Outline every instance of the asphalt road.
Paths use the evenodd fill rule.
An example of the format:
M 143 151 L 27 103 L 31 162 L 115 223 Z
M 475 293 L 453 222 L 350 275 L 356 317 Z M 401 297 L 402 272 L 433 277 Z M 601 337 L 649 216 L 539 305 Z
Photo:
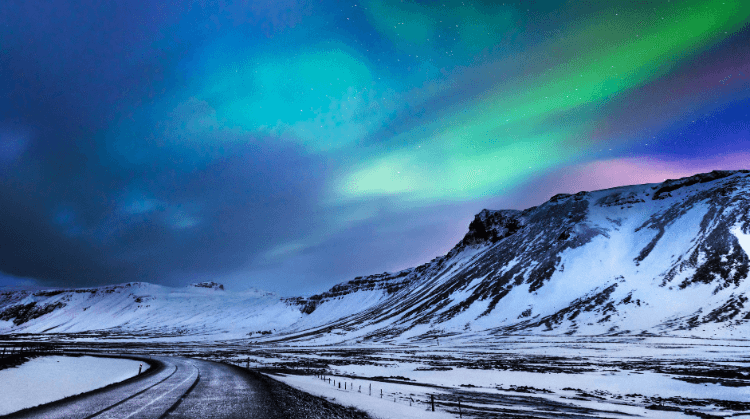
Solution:
M 153 367 L 139 377 L 89 393 L 9 415 L 6 418 L 85 419 L 97 419 L 112 418 L 125 419 L 190 418 L 243 418 L 274 419 L 288 417 L 279 409 L 277 401 L 266 383 L 236 367 L 218 363 L 177 357 L 153 357 L 157 362 Z
M 237 368 L 229 365 L 197 360 L 190 360 L 200 372 L 200 377 L 195 386 L 165 417 L 170 418 L 204 418 L 208 419 L 253 418 L 277 418 L 284 417 L 276 406 L 276 400 L 272 397 L 264 384 L 246 374 L 238 373 Z

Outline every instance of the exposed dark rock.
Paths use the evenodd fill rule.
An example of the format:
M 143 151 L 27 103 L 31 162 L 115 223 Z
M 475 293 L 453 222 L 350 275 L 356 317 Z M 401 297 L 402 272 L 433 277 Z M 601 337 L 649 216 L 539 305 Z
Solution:
M 523 227 L 523 222 L 520 216 L 522 212 L 511 210 L 493 211 L 485 209 L 475 216 L 469 226 L 469 230 L 464 238 L 457 246 L 457 248 L 490 242 L 494 243 L 513 234 Z
M 65 306 L 64 302 L 58 302 L 50 304 L 37 304 L 37 302 L 31 302 L 31 303 L 15 305 L 7 308 L 0 313 L 0 320 L 12 320 L 15 325 L 17 326 L 39 317 L 43 316 Z
M 209 282 L 203 282 L 191 284 L 190 287 L 200 288 L 204 288 L 218 290 L 224 291 L 224 287 L 223 284 L 218 283 L 211 281 Z
M 653 194 L 653 199 L 656 200 L 665 198 L 664 194 L 671 192 L 684 187 L 700 183 L 704 183 L 723 178 L 739 173 L 750 173 L 748 170 L 728 171 L 715 170 L 709 173 L 699 174 L 685 178 L 677 179 L 676 180 L 670 179 L 662 183 Z

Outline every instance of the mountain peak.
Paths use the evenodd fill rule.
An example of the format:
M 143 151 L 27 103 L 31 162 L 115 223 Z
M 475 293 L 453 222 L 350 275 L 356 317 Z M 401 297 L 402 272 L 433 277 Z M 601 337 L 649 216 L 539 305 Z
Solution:
M 201 288 L 205 288 L 209 289 L 218 290 L 224 291 L 224 285 L 222 284 L 211 281 L 206 281 L 208 282 L 203 282 L 191 284 L 190 283 L 189 287 Z
M 457 247 L 463 247 L 487 243 L 494 243 L 513 234 L 523 226 L 523 222 L 521 218 L 521 211 L 515 210 L 493 210 L 483 209 L 480 213 L 476 214 L 474 219 L 469 225 L 469 230 Z

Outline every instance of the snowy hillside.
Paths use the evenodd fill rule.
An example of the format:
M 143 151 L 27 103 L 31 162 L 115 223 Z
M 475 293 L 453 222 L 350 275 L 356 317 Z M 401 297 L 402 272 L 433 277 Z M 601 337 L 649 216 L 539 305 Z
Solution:
M 0 292 L 0 333 L 82 333 L 93 336 L 127 337 L 132 336 L 152 337 L 217 338 L 239 338 L 283 328 L 296 321 L 303 315 L 282 302 L 275 294 L 253 291 L 231 293 L 223 290 L 223 286 L 215 283 L 200 283 L 181 289 L 164 287 L 146 283 L 128 283 L 119 285 L 86 289 L 33 291 Z
M 399 272 L 359 277 L 313 297 L 284 299 L 263 293 L 232 294 L 211 283 L 180 290 L 145 284 L 131 284 L 87 290 L 0 293 L 0 333 L 68 333 L 95 330 L 118 334 L 179 334 L 248 337 L 259 342 L 431 342 L 437 338 L 481 341 L 498 339 L 509 334 L 574 335 L 650 334 L 713 337 L 747 336 L 747 321 L 750 317 L 748 272 L 750 268 L 750 171 L 708 173 L 657 184 L 630 186 L 599 191 L 556 195 L 542 205 L 524 210 L 484 211 L 477 214 L 466 235 L 448 254 L 423 265 Z

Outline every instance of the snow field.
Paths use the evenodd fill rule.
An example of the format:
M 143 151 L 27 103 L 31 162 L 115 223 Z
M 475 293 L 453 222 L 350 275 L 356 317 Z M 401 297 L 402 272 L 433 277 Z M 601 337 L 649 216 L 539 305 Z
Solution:
M 420 417 L 439 417 L 428 411 L 430 393 L 436 396 L 436 409 L 457 418 L 455 401 L 461 399 L 465 418 L 472 410 L 519 416 L 523 412 L 543 416 L 553 409 L 563 417 L 589 411 L 592 417 L 619 418 L 629 416 L 653 418 L 687 418 L 686 409 L 713 415 L 745 415 L 748 411 L 700 401 L 709 399 L 745 403 L 750 399 L 750 387 L 723 386 L 715 382 L 690 382 L 679 380 L 680 376 L 658 371 L 658 365 L 698 370 L 729 365 L 746 366 L 748 342 L 658 337 L 639 339 L 555 338 L 530 336 L 520 337 L 501 345 L 465 345 L 445 342 L 439 347 L 384 347 L 353 357 L 356 347 L 339 347 L 340 353 L 327 347 L 315 349 L 306 354 L 295 353 L 282 357 L 268 357 L 255 353 L 250 366 L 294 367 L 296 357 L 306 371 L 311 357 L 327 363 L 330 383 L 315 376 L 290 374 L 276 378 L 300 390 L 366 411 L 375 418 Z M 481 359 L 497 360 L 511 368 L 519 362 L 524 369 L 479 369 L 463 367 Z M 682 412 L 645 409 L 669 399 L 688 401 L 681 408 Z M 564 357 L 560 364 L 548 356 Z M 374 377 L 383 377 L 391 381 L 384 382 Z M 447 399 L 452 406 L 441 405 Z
M 128 379 L 138 374 L 139 365 L 143 362 L 128 359 L 95 357 L 89 356 L 74 357 L 66 356 L 48 356 L 32 359 L 18 367 L 0 370 L 0 416 L 23 409 L 51 402 L 99 388 Z M 143 363 L 143 373 L 149 368 L 148 364 Z
M 422 388 L 413 386 L 337 376 L 327 376 L 325 381 L 315 376 L 282 375 L 272 377 L 300 390 L 316 396 L 322 397 L 341 405 L 355 407 L 366 412 L 375 419 L 451 419 L 458 416 L 444 411 L 438 401 L 435 412 L 430 411 L 429 397 Z M 428 391 L 433 394 L 446 394 L 443 390 L 431 389 Z M 370 396 L 370 384 L 373 388 Z M 344 381 L 347 387 L 344 391 Z M 382 390 L 384 396 L 379 396 Z
M 435 388 L 405 384 L 386 383 L 364 379 L 354 379 L 337 375 L 329 376 L 324 380 L 314 376 L 282 375 L 274 378 L 300 390 L 324 398 L 341 405 L 355 407 L 366 412 L 374 418 L 379 419 L 417 418 L 422 419 L 434 418 L 438 419 L 459 417 L 455 403 L 448 407 L 442 405 L 442 396 L 447 396 L 449 392 Z M 607 415 L 598 417 L 619 417 L 623 414 L 652 418 L 682 418 L 686 416 L 678 412 L 669 412 L 646 410 L 641 406 L 606 403 L 608 402 L 571 400 L 576 394 L 572 391 L 562 391 L 563 395 L 533 394 L 522 394 L 523 397 L 560 401 L 575 406 L 596 410 Z M 468 418 L 467 411 L 475 407 L 485 410 L 490 409 L 497 412 L 508 411 L 525 411 L 531 414 L 535 412 L 546 412 L 524 404 L 512 405 L 505 403 L 474 403 L 464 398 L 462 405 L 464 416 Z M 480 393 L 504 394 L 512 397 L 520 394 L 516 392 L 485 388 L 466 388 L 465 391 Z M 436 411 L 432 412 L 430 406 L 430 394 L 435 395 Z M 347 390 L 343 389 L 343 382 L 347 382 Z M 369 385 L 372 385 L 372 395 L 369 394 Z M 383 390 L 382 399 L 379 393 Z M 528 385 L 534 384 L 526 381 Z

